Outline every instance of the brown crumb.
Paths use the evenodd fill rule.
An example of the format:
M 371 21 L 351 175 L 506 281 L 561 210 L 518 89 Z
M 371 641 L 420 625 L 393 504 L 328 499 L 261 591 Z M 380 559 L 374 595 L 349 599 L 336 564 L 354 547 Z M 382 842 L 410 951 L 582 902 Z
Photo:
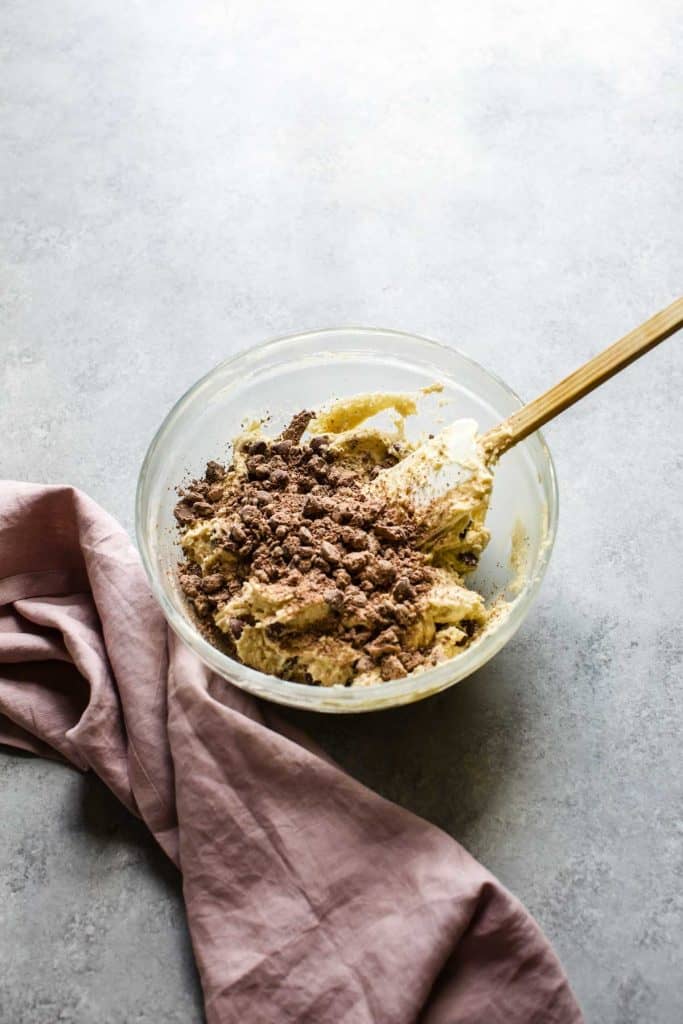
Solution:
M 285 429 L 281 433 L 279 440 L 284 441 L 290 441 L 297 445 L 315 414 L 310 411 L 305 410 L 296 414 Z
M 425 664 L 425 653 L 410 648 L 410 632 L 419 615 L 420 601 L 435 579 L 433 566 L 416 545 L 411 525 L 399 510 L 369 496 L 367 486 L 376 467 L 371 457 L 355 453 L 350 470 L 339 458 L 327 435 L 315 436 L 308 443 L 301 441 L 314 413 L 306 411 L 297 414 L 274 442 L 260 436 L 240 441 L 238 449 L 245 457 L 246 475 L 212 460 L 207 465 L 205 475 L 181 491 L 174 513 L 181 534 L 211 517 L 211 543 L 219 558 L 205 573 L 188 559 L 178 569 L 178 583 L 197 614 L 199 627 L 209 640 L 236 658 L 236 646 L 250 620 L 232 616 L 224 634 L 214 624 L 214 615 L 243 589 L 245 581 L 293 586 L 303 601 L 323 601 L 328 610 L 304 637 L 318 642 L 322 635 L 351 646 L 359 653 L 353 669 L 356 674 L 375 672 L 383 679 L 399 679 Z M 461 624 L 466 644 L 478 627 L 468 620 Z M 306 682 L 306 678 L 288 664 L 282 676 Z M 393 455 L 385 460 L 389 466 L 397 460 Z M 279 638 L 284 627 L 275 629 Z

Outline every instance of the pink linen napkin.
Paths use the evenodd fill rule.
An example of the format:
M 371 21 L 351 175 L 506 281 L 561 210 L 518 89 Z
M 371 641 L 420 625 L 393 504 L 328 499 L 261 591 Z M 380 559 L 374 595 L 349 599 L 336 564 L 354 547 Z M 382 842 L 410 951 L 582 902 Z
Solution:
M 78 769 L 95 771 L 131 811 L 141 817 L 181 872 L 189 925 L 202 982 L 208 1024 L 531 1024 L 575 1024 L 583 1019 L 565 976 L 545 936 L 518 901 L 446 834 L 363 787 L 278 721 L 272 708 L 249 698 L 212 673 L 171 634 L 149 590 L 137 554 L 121 527 L 88 497 L 70 487 L 0 482 L 0 742 L 68 761 Z

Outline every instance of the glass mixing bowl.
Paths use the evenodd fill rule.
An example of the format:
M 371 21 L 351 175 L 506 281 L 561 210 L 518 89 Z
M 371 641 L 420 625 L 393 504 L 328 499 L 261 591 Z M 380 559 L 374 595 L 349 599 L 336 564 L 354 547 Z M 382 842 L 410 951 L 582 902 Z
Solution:
M 424 338 L 389 330 L 345 328 L 317 331 L 273 341 L 226 360 L 195 384 L 173 407 L 151 443 L 140 472 L 136 503 L 136 531 L 143 562 L 154 592 L 172 629 L 216 672 L 245 691 L 275 702 L 325 712 L 354 712 L 383 708 L 415 701 L 449 687 L 478 669 L 497 653 L 521 625 L 538 590 L 550 556 L 556 530 L 558 503 L 556 480 L 551 456 L 539 432 L 506 454 L 496 470 L 493 495 L 487 522 L 492 538 L 470 583 L 488 599 L 504 592 L 510 600 L 510 613 L 457 657 L 418 675 L 361 688 L 317 687 L 283 681 L 239 664 L 209 644 L 196 628 L 174 574 L 180 553 L 173 511 L 177 486 L 189 476 L 202 476 L 207 460 L 229 458 L 230 442 L 248 421 L 268 416 L 273 433 L 281 429 L 298 410 L 317 407 L 339 397 L 374 391 L 414 391 L 439 381 L 444 391 L 428 395 L 420 402 L 418 414 L 406 420 L 408 438 L 435 431 L 462 415 L 475 418 L 483 432 L 519 408 L 521 401 L 502 381 L 456 350 Z M 527 543 L 517 552 L 524 578 L 518 593 L 520 565 L 511 565 L 512 539 L 520 524 Z

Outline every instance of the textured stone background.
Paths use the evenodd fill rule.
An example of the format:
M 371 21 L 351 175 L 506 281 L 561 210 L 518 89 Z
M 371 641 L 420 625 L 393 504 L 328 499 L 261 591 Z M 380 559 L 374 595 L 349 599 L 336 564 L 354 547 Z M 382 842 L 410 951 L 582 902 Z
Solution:
M 678 0 L 508 4 L 358 0 L 334 4 L 286 0 L 137 0 L 4 0 L 2 6 L 2 289 L 0 471 L 6 476 L 80 485 L 130 526 L 136 472 L 153 431 L 177 395 L 223 356 L 275 334 L 349 322 L 402 328 L 450 341 L 492 368 L 528 398 L 681 292 L 681 37 Z M 503 879 L 534 912 L 557 946 L 591 1023 L 671 1024 L 683 1015 L 680 969 L 682 922 L 680 623 L 681 585 L 681 343 L 673 339 L 546 431 L 557 462 L 563 503 L 558 543 L 541 597 L 524 628 L 489 667 L 453 690 L 418 706 L 354 720 L 297 716 L 353 773 L 446 828 Z M 2 751 L 0 758 L 0 1021 L 4 1024 L 199 1022 L 202 1017 L 177 878 L 143 832 L 98 784 L 60 767 Z

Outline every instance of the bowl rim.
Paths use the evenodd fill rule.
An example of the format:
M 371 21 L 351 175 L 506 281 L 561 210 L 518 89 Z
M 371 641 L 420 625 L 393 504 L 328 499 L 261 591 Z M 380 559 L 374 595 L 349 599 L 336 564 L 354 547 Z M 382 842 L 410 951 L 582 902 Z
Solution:
M 149 444 L 138 475 L 135 499 L 135 534 L 142 563 L 154 596 L 174 633 L 211 669 L 237 687 L 271 702 L 326 713 L 363 712 L 411 703 L 441 692 L 477 671 L 495 656 L 519 629 L 537 596 L 548 566 L 556 538 L 559 513 L 559 493 L 554 460 L 541 431 L 536 431 L 528 440 L 537 439 L 546 462 L 548 499 L 545 529 L 533 574 L 517 596 L 509 602 L 509 611 L 498 627 L 487 633 L 456 657 L 420 674 L 365 687 L 318 687 L 287 681 L 248 667 L 224 654 L 204 639 L 189 619 L 180 615 L 165 594 L 151 557 L 143 519 L 146 485 L 152 463 L 165 436 L 203 386 L 217 374 L 244 360 L 292 343 L 346 333 L 389 336 L 404 341 L 416 341 L 457 357 L 496 382 L 520 408 L 523 404 L 521 397 L 498 375 L 456 347 L 422 335 L 396 329 L 355 325 L 344 325 L 281 335 L 241 350 L 218 363 L 185 390 L 166 414 Z M 483 647 L 485 656 L 478 660 L 476 656 Z

